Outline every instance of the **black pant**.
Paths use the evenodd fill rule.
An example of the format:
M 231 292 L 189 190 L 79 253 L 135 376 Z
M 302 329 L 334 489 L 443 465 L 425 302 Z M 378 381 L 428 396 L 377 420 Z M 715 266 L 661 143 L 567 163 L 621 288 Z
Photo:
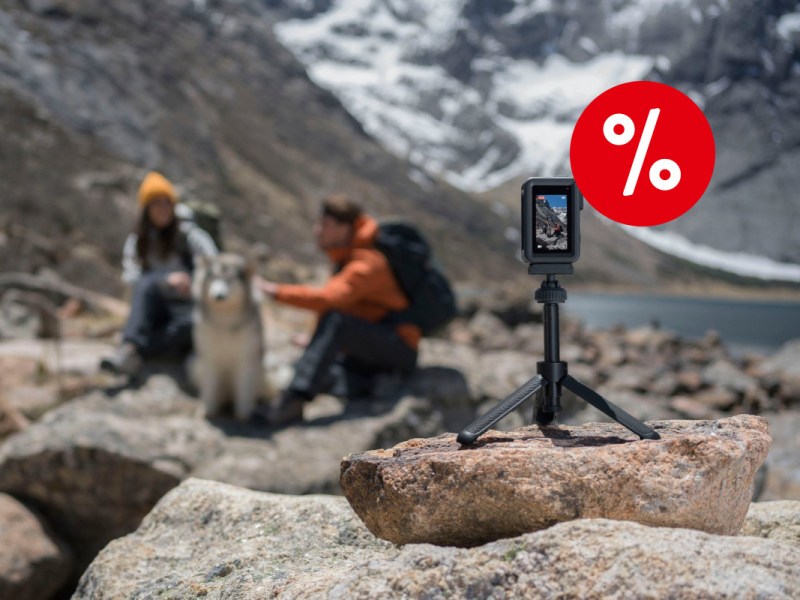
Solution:
M 166 283 L 164 274 L 151 273 L 142 275 L 135 285 L 132 294 L 131 310 L 124 331 L 123 340 L 134 344 L 143 358 L 151 358 L 159 356 L 184 357 L 192 350 L 192 299 L 177 296 L 175 291 Z
M 402 339 L 391 325 L 372 323 L 362 319 L 336 311 L 330 311 L 322 317 L 306 350 L 295 366 L 295 374 L 288 391 L 309 399 L 320 393 L 334 389 L 341 395 L 355 395 L 366 390 L 362 387 L 354 390 L 354 382 L 369 379 L 378 373 L 395 371 L 410 372 L 415 368 L 418 353 Z M 341 380 L 337 381 L 337 373 L 346 377 L 343 387 Z

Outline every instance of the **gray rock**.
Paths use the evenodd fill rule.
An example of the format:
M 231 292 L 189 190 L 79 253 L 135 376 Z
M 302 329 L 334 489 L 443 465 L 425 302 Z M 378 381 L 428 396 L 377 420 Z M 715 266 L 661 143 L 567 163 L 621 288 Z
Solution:
M 352 452 L 379 447 L 388 447 L 414 436 L 420 430 L 434 436 L 442 430 L 441 417 L 432 414 L 429 403 L 410 396 L 406 396 L 397 401 L 375 401 L 352 403 L 343 409 L 339 404 L 314 418 L 307 417 L 304 424 L 271 431 L 258 427 L 219 423 L 220 427 L 227 429 L 228 436 L 222 441 L 217 455 L 197 466 L 191 474 L 195 477 L 214 480 L 263 491 L 291 494 L 325 493 L 339 494 L 339 465 L 342 457 Z M 325 398 L 320 396 L 305 412 L 312 413 Z
M 6 401 L 8 406 L 25 416 L 26 418 L 34 420 L 39 418 L 49 411 L 58 406 L 61 402 L 58 388 L 54 385 L 44 386 L 25 385 L 16 387 L 6 392 Z
M 479 310 L 476 314 L 469 322 L 467 326 L 472 336 L 473 342 L 475 346 L 482 350 L 496 350 L 508 348 L 513 345 L 513 334 L 501 319 L 493 314 L 485 310 Z
M 800 403 L 800 338 L 786 343 L 777 353 L 769 358 L 760 365 L 760 370 L 765 378 L 777 380 L 780 397 L 788 404 Z
M 661 598 L 791 598 L 800 585 L 795 547 L 772 540 L 711 535 L 697 531 L 648 527 L 634 523 L 604 520 L 577 520 L 539 532 L 468 549 L 413 544 L 400 549 L 372 537 L 340 498 L 320 496 L 294 497 L 252 492 L 212 482 L 189 480 L 169 493 L 145 519 L 137 531 L 106 546 L 82 577 L 73 600 L 149 597 L 230 599 L 293 598 L 361 599 L 382 598 L 507 598 L 511 599 L 648 597 Z
M 9 436 L 23 429 L 28 426 L 29 422 L 27 418 L 0 395 L 0 442 Z
M 397 557 L 378 559 L 351 573 L 333 589 L 328 598 L 420 598 L 442 600 L 453 597 L 526 599 L 645 598 L 736 598 L 757 600 L 763 598 L 793 599 L 800 585 L 796 548 L 776 541 L 739 537 L 717 536 L 685 529 L 652 528 L 635 523 L 595 519 L 558 524 L 547 530 L 470 549 L 439 548 L 423 545 L 406 546 Z
M 34 339 L 38 338 L 42 329 L 42 318 L 35 308 L 20 300 L 13 289 L 0 297 L 0 339 Z
M 748 375 L 728 360 L 722 359 L 714 362 L 704 369 L 702 373 L 705 382 L 710 385 L 727 389 L 743 395 L 746 391 L 757 387 L 757 381 Z
M 650 383 L 655 375 L 652 369 L 632 364 L 627 364 L 616 368 L 610 369 L 608 373 L 609 380 L 604 384 L 606 388 L 618 390 L 629 390 L 639 392 L 644 392 L 650 389 Z
M 456 343 L 434 338 L 422 339 L 420 345 L 418 363 L 419 367 L 424 369 L 431 368 L 439 369 L 446 368 L 454 369 L 462 373 L 466 379 L 469 390 L 469 394 L 472 399 L 476 399 L 479 379 L 478 372 L 481 361 L 480 353 L 471 345 L 466 343 Z
M 734 391 L 728 387 L 716 385 L 711 388 L 699 391 L 691 396 L 694 400 L 708 407 L 712 410 L 725 411 L 733 409 L 737 404 L 739 395 Z M 750 388 L 751 390 L 756 388 Z
M 102 551 L 82 577 L 73 598 L 79 600 L 142 597 L 199 597 L 232 599 L 286 597 L 321 597 L 348 573 L 377 558 L 395 556 L 397 551 L 391 544 L 374 538 L 352 512 L 343 498 L 327 496 L 286 496 L 254 492 L 219 483 L 190 479 L 164 497 L 134 533 L 111 543 Z
M 739 535 L 762 537 L 800 546 L 800 501 L 774 501 L 770 502 L 759 502 L 751 504 L 741 531 Z
M 661 396 L 673 396 L 681 387 L 677 374 L 669 372 L 667 373 L 661 373 L 657 375 L 648 387 L 648 392 Z
M 5 494 L 0 494 L 0 568 L 0 598 L 18 600 L 39 600 L 52 597 L 66 582 L 71 573 L 72 557 L 68 549 L 50 530 L 43 520 L 18 501 Z
M 662 435 L 659 441 L 641 441 L 619 425 L 591 424 L 578 427 L 527 427 L 511 432 L 488 431 L 472 447 L 460 447 L 451 433 L 430 439 L 414 439 L 393 448 L 352 455 L 341 462 L 341 486 L 352 507 L 375 535 L 396 543 L 429 543 L 468 546 L 549 527 L 555 523 L 581 518 L 611 518 L 653 525 L 689 528 L 728 535 L 738 533 L 751 501 L 755 472 L 767 455 L 770 441 L 767 423 L 763 418 L 744 415 L 716 421 L 663 421 L 650 424 Z
M 476 386 L 475 393 L 478 398 L 501 400 L 536 374 L 536 359 L 529 354 L 520 352 L 507 351 L 500 351 L 486 352 L 481 355 L 474 378 Z
M 0 449 L 0 490 L 31 499 L 77 550 L 78 563 L 84 565 L 110 540 L 134 530 L 144 516 L 163 495 L 187 476 L 193 467 L 220 452 L 222 435 L 195 415 L 198 405 L 179 393 L 172 382 L 155 377 L 145 390 L 124 393 L 112 401 L 99 393 L 56 409 L 24 431 L 8 439 Z
M 694 396 L 676 396 L 669 399 L 669 408 L 682 418 L 698 420 L 715 420 L 723 417 L 722 413 L 703 401 Z
M 800 429 L 800 411 L 795 410 L 766 414 L 770 427 L 770 433 L 773 439 L 770 451 L 766 461 L 767 473 L 765 488 L 762 496 L 762 500 L 800 500 L 800 437 L 798 433 Z
M 97 372 L 98 365 L 102 357 L 106 356 L 112 352 L 114 348 L 111 344 L 92 340 L 72 339 L 65 339 L 60 342 L 60 356 L 55 351 L 54 342 L 49 340 L 26 340 L 20 339 L 0 342 L 0 356 L 39 361 L 52 374 L 60 370 L 65 373 L 87 376 L 94 376 Z

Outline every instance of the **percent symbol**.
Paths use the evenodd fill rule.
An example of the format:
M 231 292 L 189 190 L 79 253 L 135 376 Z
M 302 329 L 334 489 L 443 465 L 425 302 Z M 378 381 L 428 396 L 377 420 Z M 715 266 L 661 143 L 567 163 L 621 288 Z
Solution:
M 652 138 L 660 112 L 657 107 L 649 111 L 645 124 L 626 182 L 623 192 L 623 196 L 631 196 L 638 181 Z M 681 171 L 678 165 L 672 160 L 664 158 L 654 161 L 649 170 L 649 180 L 656 189 L 663 191 L 673 190 L 681 180 Z M 606 118 L 603 127 L 603 132 L 606 140 L 615 146 L 621 146 L 630 142 L 633 138 L 635 131 L 635 126 L 631 118 L 627 114 L 617 113 Z M 667 172 L 668 178 L 661 178 L 662 172 Z

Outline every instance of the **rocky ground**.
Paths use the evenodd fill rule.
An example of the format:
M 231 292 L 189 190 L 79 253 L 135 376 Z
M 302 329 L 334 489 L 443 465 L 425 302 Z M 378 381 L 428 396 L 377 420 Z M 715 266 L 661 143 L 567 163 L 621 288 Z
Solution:
M 82 577 L 74 598 L 78 600 L 143 597 L 196 598 L 319 598 L 342 599 L 402 598 L 506 598 L 510 599 L 569 598 L 794 598 L 800 583 L 800 570 L 797 565 L 799 502 L 757 504 L 746 522 L 746 536 L 719 536 L 688 529 L 649 527 L 630 522 L 595 519 L 574 520 L 545 530 L 466 549 L 415 544 L 399 547 L 372 536 L 342 498 L 329 496 L 299 497 L 259 493 L 212 482 L 191 479 L 169 493 L 145 519 L 137 532 L 109 544 Z
M 383 382 L 372 401 L 346 403 L 324 395 L 310 405 L 303 425 L 277 430 L 222 419 L 206 421 L 196 401 L 168 376 L 155 375 L 137 388 L 96 373 L 97 359 L 112 347 L 114 316 L 77 315 L 63 321 L 64 340 L 0 340 L 0 530 L 6 543 L 0 551 L 0 598 L 54 598 L 79 584 L 76 598 L 120 598 L 170 592 L 166 597 L 263 597 L 275 593 L 287 596 L 373 597 L 384 594 L 415 597 L 420 585 L 439 590 L 430 597 L 443 597 L 469 587 L 477 598 L 506 591 L 506 597 L 530 597 L 527 581 L 566 597 L 605 597 L 627 575 L 623 564 L 603 567 L 616 553 L 652 565 L 667 547 L 671 569 L 694 581 L 683 595 L 668 581 L 659 581 L 656 594 L 708 597 L 732 584 L 686 559 L 689 547 L 709 549 L 703 560 L 753 564 L 740 597 L 754 597 L 772 575 L 774 598 L 797 586 L 797 564 L 785 544 L 797 542 L 797 503 L 781 504 L 747 531 L 772 540 L 728 538 L 680 529 L 670 530 L 606 521 L 580 521 L 467 550 L 411 545 L 402 550 L 371 537 L 341 497 L 294 497 L 305 494 L 339 494 L 340 461 L 346 456 L 458 430 L 534 374 L 544 335 L 537 310 L 526 299 L 501 296 L 464 306 L 464 315 L 440 338 L 423 341 L 419 373 L 407 383 Z M 569 361 L 570 373 L 641 419 L 719 419 L 745 413 L 762 415 L 769 424 L 773 444 L 756 481 L 761 500 L 800 501 L 800 455 L 796 433 L 800 420 L 800 342 L 791 343 L 771 357 L 732 355 L 714 333 L 693 341 L 654 328 L 597 331 L 566 321 L 562 327 L 562 357 Z M 270 306 L 266 310 L 268 346 L 267 369 L 275 388 L 285 384 L 299 350 L 290 340 L 309 323 L 303 314 Z M 556 549 L 575 561 L 590 560 L 599 577 L 596 590 L 554 575 L 562 569 L 547 558 Z M 560 421 L 571 426 L 606 420 L 603 415 L 567 394 Z M 532 407 L 528 404 L 499 423 L 498 429 L 511 430 L 530 423 Z M 189 478 L 200 478 L 274 494 L 258 494 Z

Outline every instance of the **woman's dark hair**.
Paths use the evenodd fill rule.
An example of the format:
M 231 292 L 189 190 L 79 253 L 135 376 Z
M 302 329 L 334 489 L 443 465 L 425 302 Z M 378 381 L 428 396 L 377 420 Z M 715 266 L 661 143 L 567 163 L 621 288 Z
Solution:
M 169 225 L 162 229 L 156 229 L 149 220 L 146 206 L 142 211 L 136 229 L 137 239 L 136 250 L 137 256 L 144 270 L 148 270 L 147 259 L 150 248 L 151 238 L 156 239 L 156 252 L 160 257 L 165 258 L 174 251 L 177 251 L 176 245 L 176 241 L 179 229 L 179 223 L 176 216 Z M 156 231 L 157 235 L 153 236 L 150 231 Z

